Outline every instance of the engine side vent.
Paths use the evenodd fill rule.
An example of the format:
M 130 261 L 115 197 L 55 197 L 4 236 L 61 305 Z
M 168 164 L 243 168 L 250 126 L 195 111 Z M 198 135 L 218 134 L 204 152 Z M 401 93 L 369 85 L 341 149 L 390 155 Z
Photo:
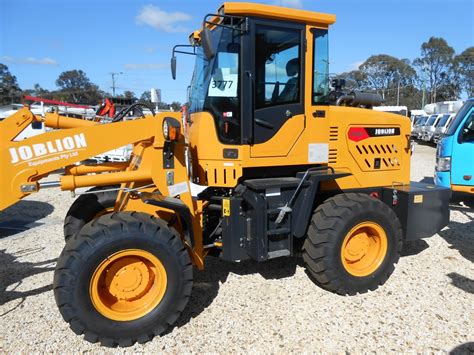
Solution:
M 213 176 L 212 180 L 207 182 L 215 186 L 226 186 L 232 181 L 233 183 L 236 179 L 236 170 L 234 169 L 228 168 L 225 168 L 221 169 L 213 169 Z
M 242 168 L 240 164 L 234 162 L 224 161 L 207 161 L 205 171 L 206 183 L 208 186 L 227 187 L 233 187 L 237 185 L 237 181 L 242 175 Z
M 336 149 L 329 149 L 329 158 L 328 163 L 331 164 L 336 164 L 337 162 L 338 154 L 338 150 Z
M 332 141 L 337 141 L 339 136 L 339 127 L 337 126 L 331 126 L 329 130 L 329 140 Z

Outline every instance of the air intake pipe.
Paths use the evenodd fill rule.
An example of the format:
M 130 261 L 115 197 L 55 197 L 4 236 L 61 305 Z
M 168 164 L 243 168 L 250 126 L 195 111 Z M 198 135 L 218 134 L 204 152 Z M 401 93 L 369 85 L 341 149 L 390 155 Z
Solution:
M 343 95 L 338 98 L 336 102 L 336 106 L 340 106 L 344 104 L 347 106 L 354 106 L 352 107 L 362 106 L 367 108 L 371 108 L 371 107 L 380 105 L 384 101 L 382 97 L 378 94 L 361 92 L 352 92 L 349 94 Z

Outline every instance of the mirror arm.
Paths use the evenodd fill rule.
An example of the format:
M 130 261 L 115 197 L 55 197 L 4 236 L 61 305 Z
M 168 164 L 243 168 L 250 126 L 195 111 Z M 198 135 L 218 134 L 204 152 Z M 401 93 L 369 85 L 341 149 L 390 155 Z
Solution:
M 196 55 L 196 47 L 192 45 L 175 45 L 172 50 L 171 65 L 171 67 L 172 77 L 174 81 L 176 78 L 176 68 L 177 62 L 176 57 L 176 53 L 191 55 Z M 188 47 L 193 47 L 193 52 L 187 52 L 176 49 L 179 48 L 190 48 Z
M 174 57 L 176 52 L 177 53 L 191 55 L 196 55 L 196 46 L 190 45 L 175 45 L 173 48 L 172 53 L 172 57 Z M 191 47 L 193 48 L 193 52 L 187 52 L 179 50 L 176 49 L 179 48 L 188 48 Z
M 207 25 L 222 27 L 224 28 L 228 28 L 242 32 L 247 32 L 248 30 L 248 19 L 245 17 L 227 15 L 215 14 L 208 14 L 204 17 L 203 24 L 203 28 Z M 230 25 L 226 25 L 208 20 L 209 17 L 219 18 L 223 19 L 227 18 L 232 20 Z M 242 28 L 238 27 L 244 20 L 245 22 L 245 28 Z M 236 23 L 233 22 L 236 20 Z

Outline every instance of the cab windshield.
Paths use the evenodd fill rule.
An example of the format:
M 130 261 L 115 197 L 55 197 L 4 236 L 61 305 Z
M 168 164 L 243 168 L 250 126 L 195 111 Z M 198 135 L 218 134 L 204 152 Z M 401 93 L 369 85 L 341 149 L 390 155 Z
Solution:
M 465 117 L 468 112 L 473 106 L 473 101 L 467 101 L 463 106 L 458 112 L 449 127 L 446 133 L 447 137 L 448 136 L 454 135 L 457 129 Z
M 207 111 L 213 115 L 216 125 L 219 138 L 221 142 L 229 144 L 239 144 L 241 138 L 240 95 L 239 65 L 240 61 L 240 47 L 241 31 L 237 29 L 217 27 L 211 31 L 212 46 L 218 51 L 212 59 L 207 59 L 202 47 L 198 47 L 196 51 L 196 62 L 190 90 L 190 113 Z
M 429 119 L 427 123 L 426 122 L 426 126 L 432 126 L 434 124 L 437 117 L 437 115 L 432 115 Z
M 429 117 L 428 116 L 425 116 L 421 117 L 417 123 L 417 126 L 421 126 L 425 124 Z
M 448 120 L 450 116 L 450 114 L 447 114 L 443 116 L 440 120 L 436 126 L 437 127 L 444 127 Z

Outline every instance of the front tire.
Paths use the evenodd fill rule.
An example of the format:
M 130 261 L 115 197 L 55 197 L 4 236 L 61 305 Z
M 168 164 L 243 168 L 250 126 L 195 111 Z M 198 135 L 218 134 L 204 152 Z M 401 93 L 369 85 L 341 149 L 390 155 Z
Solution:
M 93 343 L 100 341 L 102 345 L 111 347 L 120 346 L 131 346 L 136 342 L 143 343 L 162 333 L 176 322 L 187 303 L 191 293 L 193 273 L 190 257 L 180 238 L 167 227 L 166 223 L 150 215 L 132 212 L 120 212 L 103 216 L 85 225 L 78 234 L 68 241 L 57 263 L 54 278 L 54 291 L 56 302 L 62 316 L 76 334 L 84 334 L 85 340 Z
M 64 223 L 64 237 L 66 242 L 82 229 L 83 226 L 94 219 L 104 214 L 113 212 L 116 200 L 118 195 L 118 191 L 102 191 L 108 189 L 117 188 L 120 186 L 108 186 L 104 187 L 95 187 L 87 191 L 87 194 L 80 195 L 72 204 L 66 215 Z
M 303 248 L 303 257 L 308 272 L 314 281 L 324 289 L 343 295 L 352 295 L 374 290 L 385 282 L 394 270 L 394 266 L 398 261 L 402 245 L 402 230 L 398 219 L 394 212 L 385 204 L 381 201 L 364 194 L 347 193 L 338 195 L 327 200 L 317 208 L 311 220 Z

